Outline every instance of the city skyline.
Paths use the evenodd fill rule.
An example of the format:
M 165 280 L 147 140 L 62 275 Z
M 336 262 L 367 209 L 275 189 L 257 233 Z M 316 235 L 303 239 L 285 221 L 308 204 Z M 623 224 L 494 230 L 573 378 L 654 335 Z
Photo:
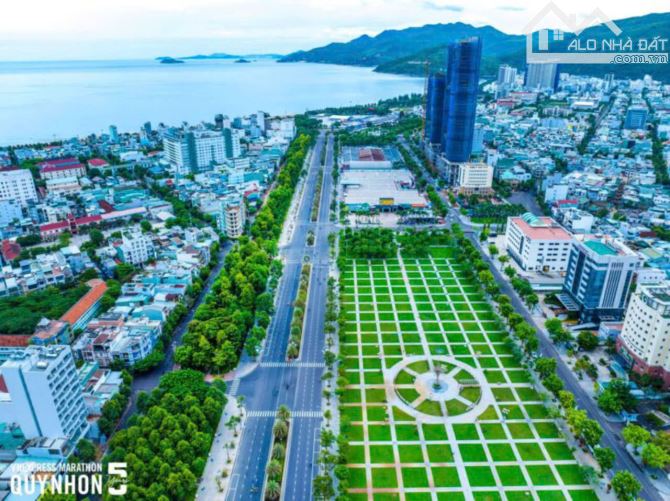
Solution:
M 124 0 L 106 6 L 74 0 L 54 4 L 40 0 L 5 5 L 5 14 L 0 21 L 0 61 L 78 60 L 85 59 L 146 59 L 165 55 L 182 56 L 198 53 L 225 52 L 242 54 L 271 52 L 283 54 L 335 42 L 343 42 L 365 34 L 373 36 L 387 29 L 398 29 L 437 23 L 463 22 L 477 26 L 490 25 L 507 33 L 521 33 L 525 25 L 537 11 L 538 6 L 527 0 L 504 2 L 488 0 L 475 6 L 452 0 L 426 0 L 418 3 L 407 0 L 346 0 L 335 5 L 307 0 L 282 0 L 269 6 L 259 0 L 244 3 L 237 0 L 198 0 L 187 4 L 181 0 L 147 1 L 140 5 Z M 633 4 L 611 4 L 603 7 L 607 15 L 616 19 L 664 11 L 664 4 L 658 0 L 646 0 Z M 597 2 L 569 0 L 557 3 L 563 10 L 582 18 L 601 5 Z

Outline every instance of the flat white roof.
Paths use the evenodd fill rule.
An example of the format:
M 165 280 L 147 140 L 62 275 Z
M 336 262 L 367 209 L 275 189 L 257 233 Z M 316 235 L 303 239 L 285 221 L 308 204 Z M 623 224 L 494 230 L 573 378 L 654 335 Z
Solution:
M 402 185 L 410 186 L 414 184 L 414 180 L 410 172 L 406 169 L 368 170 L 361 170 L 352 169 L 343 171 L 340 182 L 344 188 L 344 195 L 345 203 L 349 205 L 360 205 L 367 204 L 371 206 L 380 205 L 380 199 L 393 199 L 392 205 L 405 205 L 423 207 L 427 205 L 426 199 L 420 195 L 416 188 L 407 188 Z

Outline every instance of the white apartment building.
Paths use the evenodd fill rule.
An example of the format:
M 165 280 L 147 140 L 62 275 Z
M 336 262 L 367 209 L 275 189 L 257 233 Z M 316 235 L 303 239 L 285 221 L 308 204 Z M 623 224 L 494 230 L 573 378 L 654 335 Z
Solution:
M 473 163 L 469 162 L 460 164 L 459 163 L 458 170 L 457 186 L 460 193 L 486 193 L 490 191 L 492 186 L 494 170 L 492 166 L 485 163 Z
M 568 196 L 569 188 L 569 184 L 555 184 L 546 188 L 544 199 L 545 203 L 551 204 L 555 201 L 560 200 L 565 200 Z
M 164 151 L 166 158 L 175 168 L 179 174 L 187 174 L 207 170 L 214 164 L 221 163 L 227 158 L 226 151 L 226 142 L 225 132 L 204 130 L 186 131 L 172 129 L 164 136 Z
M 617 338 L 617 346 L 619 353 L 623 356 L 636 372 L 662 378 L 666 387 L 670 384 L 670 282 L 665 281 L 654 284 L 639 285 L 632 297 L 628 307 L 621 335 Z
M 83 392 L 70 347 L 62 345 L 55 345 L 47 347 L 32 346 L 20 351 L 16 351 L 0 367 L 0 374 L 4 380 L 8 393 L 0 393 L 0 414 L 2 421 L 17 423 L 27 438 L 43 437 L 76 439 L 83 433 L 87 425 L 87 413 L 83 397 Z
M 80 185 L 77 177 L 54 177 L 46 180 L 46 189 L 51 194 L 69 194 L 81 192 L 81 185 Z
M 69 178 L 73 177 L 75 178 L 84 177 L 86 174 L 85 166 L 80 163 L 75 164 L 65 165 L 48 165 L 40 170 L 40 177 L 45 180 L 61 178 Z
M 527 212 L 524 216 L 508 218 L 505 239 L 507 251 L 523 269 L 528 271 L 563 272 L 567 270 L 568 263 L 572 242 L 572 235 L 549 217 L 537 217 Z
M 138 230 L 123 232 L 121 244 L 116 247 L 118 255 L 122 261 L 134 265 L 142 265 L 155 257 L 155 250 L 151 238 Z
M 29 169 L 22 169 L 15 167 L 0 169 L 0 200 L 17 200 L 23 207 L 27 206 L 29 202 L 37 202 L 38 199 L 33 178 Z

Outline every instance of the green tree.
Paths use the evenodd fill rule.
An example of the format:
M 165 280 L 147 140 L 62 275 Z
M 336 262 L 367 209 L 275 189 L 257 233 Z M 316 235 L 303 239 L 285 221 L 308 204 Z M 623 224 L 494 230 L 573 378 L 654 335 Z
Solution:
M 562 408 L 566 411 L 573 409 L 575 405 L 575 399 L 574 394 L 569 391 L 565 390 L 558 391 L 558 397 Z
M 645 444 L 642 450 L 641 455 L 643 462 L 653 468 L 665 468 L 670 462 L 670 455 L 662 448 L 652 442 Z
M 628 471 L 622 470 L 617 472 L 616 472 L 612 479 L 611 484 L 614 491 L 619 501 L 635 501 L 641 488 L 640 484 L 634 475 Z
M 104 243 L 105 239 L 105 238 L 103 234 L 100 230 L 94 228 L 90 230 L 89 235 L 91 243 L 96 247 L 94 248 L 98 248 Z
M 282 472 L 282 466 L 278 460 L 272 459 L 268 464 L 266 468 L 266 472 L 267 476 L 271 479 L 278 479 Z
M 613 467 L 616 456 L 615 452 L 611 448 L 595 447 L 594 452 L 595 458 L 599 465 L 602 473 L 604 473 L 609 470 Z
M 557 363 L 556 359 L 552 358 L 544 357 L 539 357 L 535 362 L 535 369 L 538 374 L 541 378 L 545 378 L 556 371 Z
M 273 433 L 276 439 L 280 440 L 284 440 L 287 436 L 288 432 L 288 427 L 285 421 L 277 421 L 273 428 Z
M 273 480 L 269 480 L 266 485 L 265 495 L 268 499 L 273 500 L 279 499 L 281 492 L 281 486 L 277 481 Z
M 605 390 L 598 396 L 598 404 L 605 412 L 618 414 L 625 409 L 630 410 L 635 407 L 635 399 L 631 394 L 628 382 L 621 379 L 612 379 Z
M 592 351 L 599 346 L 599 341 L 597 335 L 591 331 L 581 331 L 577 337 L 577 343 L 580 348 L 586 351 Z
M 628 424 L 622 431 L 622 435 L 625 442 L 630 444 L 634 447 L 638 448 L 647 443 L 651 439 L 651 434 L 645 429 L 638 425 L 632 424 Z
M 553 373 L 543 379 L 543 385 L 551 392 L 556 395 L 557 395 L 559 391 L 563 389 L 564 385 L 563 381 L 558 376 L 557 374 Z

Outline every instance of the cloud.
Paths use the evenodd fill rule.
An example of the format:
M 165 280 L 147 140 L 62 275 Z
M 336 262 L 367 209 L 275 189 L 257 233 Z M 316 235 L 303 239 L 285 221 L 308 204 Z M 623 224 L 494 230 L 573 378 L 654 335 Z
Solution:
M 500 6 L 496 8 L 499 10 L 513 12 L 521 12 L 526 10 L 524 7 L 508 5 L 504 6 Z
M 462 12 L 465 8 L 462 6 L 450 4 L 440 4 L 435 2 L 431 0 L 426 0 L 423 2 L 423 6 L 428 9 L 441 11 Z

